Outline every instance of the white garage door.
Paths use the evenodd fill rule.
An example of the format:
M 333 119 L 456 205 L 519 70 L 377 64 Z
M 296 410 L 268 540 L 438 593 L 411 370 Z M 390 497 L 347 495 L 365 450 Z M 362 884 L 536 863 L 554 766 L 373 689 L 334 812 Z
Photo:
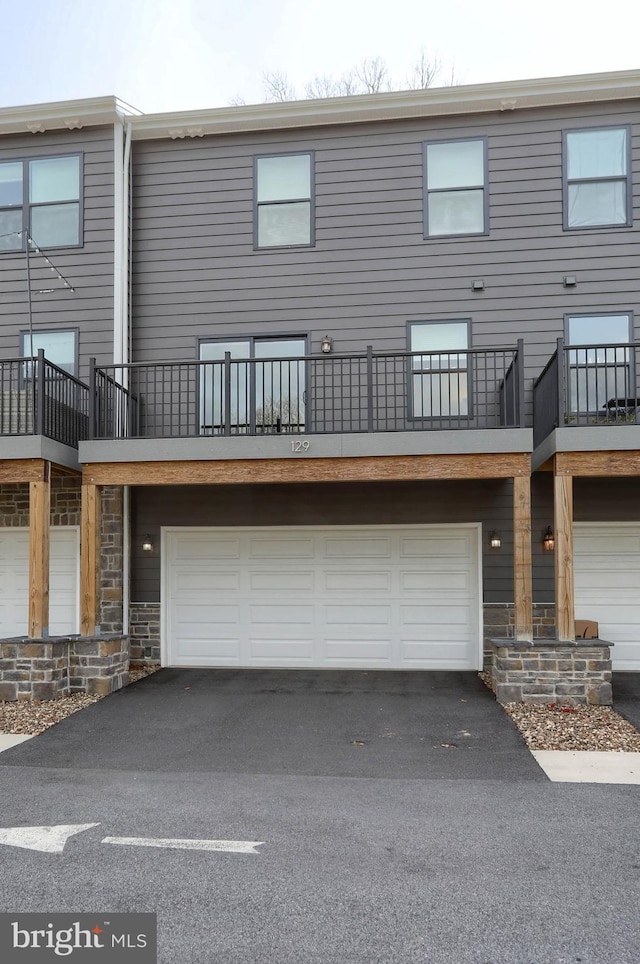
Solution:
M 163 530 L 163 658 L 166 665 L 205 666 L 443 669 L 477 669 L 480 657 L 478 531 L 476 526 L 420 527 L 259 528 L 168 529 Z
M 0 636 L 25 636 L 28 630 L 29 540 L 29 530 L 0 528 Z M 50 610 L 49 635 L 61 635 L 78 632 L 79 581 L 78 577 L 79 531 L 77 527 L 51 528 L 50 545 Z
M 640 670 L 640 524 L 594 524 L 577 523 L 574 528 L 575 614 L 577 619 L 595 619 L 599 624 L 600 637 L 615 644 L 612 649 L 613 668 L 621 670 Z

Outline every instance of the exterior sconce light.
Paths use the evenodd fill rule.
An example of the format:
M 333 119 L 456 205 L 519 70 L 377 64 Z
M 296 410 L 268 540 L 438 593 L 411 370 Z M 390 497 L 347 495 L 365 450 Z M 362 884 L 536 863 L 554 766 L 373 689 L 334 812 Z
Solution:
M 553 531 L 551 527 L 552 526 L 548 526 L 544 535 L 543 544 L 544 550 L 550 552 L 554 551 L 555 547 L 555 539 Z
M 501 547 L 501 538 L 497 531 L 493 530 L 490 534 L 489 540 L 490 548 L 497 549 Z
M 152 539 L 150 535 L 146 535 L 142 541 L 141 545 L 142 551 L 147 552 L 153 552 L 153 543 Z
M 321 343 L 321 351 L 326 354 L 331 353 L 333 345 L 332 337 L 325 335 Z
M 483 279 L 474 279 L 471 285 L 472 291 L 483 291 L 485 287 Z
M 563 287 L 575 287 L 577 284 L 577 280 L 575 275 L 565 275 L 563 278 Z

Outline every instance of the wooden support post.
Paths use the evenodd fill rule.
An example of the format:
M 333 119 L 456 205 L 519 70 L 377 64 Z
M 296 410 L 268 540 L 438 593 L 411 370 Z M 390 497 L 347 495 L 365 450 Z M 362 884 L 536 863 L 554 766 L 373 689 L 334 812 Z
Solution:
M 98 486 L 91 484 L 82 484 L 81 516 L 81 610 L 80 631 L 83 636 L 95 635 L 98 613 L 98 581 L 100 544 L 99 533 L 99 503 L 100 491 Z
M 49 636 L 49 592 L 50 518 L 50 479 L 49 464 L 46 463 L 44 481 L 33 481 L 29 483 L 29 595 L 28 618 L 28 636 L 37 638 Z
M 514 513 L 513 519 L 514 529 L 514 585 L 515 625 L 514 632 L 516 640 L 533 640 L 531 528 L 531 495 L 530 476 L 514 477 L 513 505 Z
M 555 539 L 555 594 L 557 637 L 559 641 L 575 641 L 573 546 L 573 506 L 572 475 L 556 475 L 554 477 L 554 517 Z

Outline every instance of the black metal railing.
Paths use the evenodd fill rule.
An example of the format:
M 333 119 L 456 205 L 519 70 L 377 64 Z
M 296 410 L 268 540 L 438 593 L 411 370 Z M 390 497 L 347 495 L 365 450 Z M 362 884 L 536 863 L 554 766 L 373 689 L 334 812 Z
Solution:
M 0 436 L 42 435 L 76 448 L 79 441 L 89 437 L 89 387 L 45 358 L 44 351 L 39 350 L 37 357 L 25 357 L 0 361 Z
M 640 384 L 638 376 L 639 346 L 631 343 L 599 345 L 565 345 L 563 339 L 558 339 L 557 349 L 534 384 L 534 445 L 540 444 L 553 429 L 568 426 L 598 426 L 640 424 Z
M 100 439 L 293 434 L 313 434 L 519 427 L 523 425 L 523 353 L 521 341 L 515 348 L 477 349 L 450 352 L 376 353 L 369 347 L 365 354 L 239 359 L 226 355 L 222 360 L 166 362 L 96 367 L 93 362 L 90 383 L 92 437 Z

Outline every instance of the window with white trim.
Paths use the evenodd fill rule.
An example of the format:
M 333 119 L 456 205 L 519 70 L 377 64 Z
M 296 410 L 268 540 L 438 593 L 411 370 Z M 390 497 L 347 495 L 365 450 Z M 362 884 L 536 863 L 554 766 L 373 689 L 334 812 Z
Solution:
M 435 237 L 457 235 L 484 234 L 486 230 L 486 171 L 484 139 L 426 143 L 425 147 L 424 170 L 425 196 L 425 237 Z
M 255 176 L 255 196 L 256 200 L 255 223 L 255 247 L 260 248 L 299 246 L 309 246 L 313 244 L 312 203 L 313 192 L 312 155 L 308 153 L 284 155 L 256 157 Z
M 23 231 L 28 230 L 35 244 L 42 248 L 77 246 L 82 242 L 81 219 L 81 156 L 77 154 L 46 158 L 35 158 L 0 162 L 0 252 L 25 250 Z
M 448 322 L 412 322 L 409 326 L 411 361 L 411 413 L 414 418 L 455 417 L 469 415 L 469 323 L 465 321 Z
M 625 226 L 630 224 L 630 196 L 628 150 L 628 128 L 620 127 L 565 132 L 565 209 L 564 226 L 568 229 L 615 226 Z

